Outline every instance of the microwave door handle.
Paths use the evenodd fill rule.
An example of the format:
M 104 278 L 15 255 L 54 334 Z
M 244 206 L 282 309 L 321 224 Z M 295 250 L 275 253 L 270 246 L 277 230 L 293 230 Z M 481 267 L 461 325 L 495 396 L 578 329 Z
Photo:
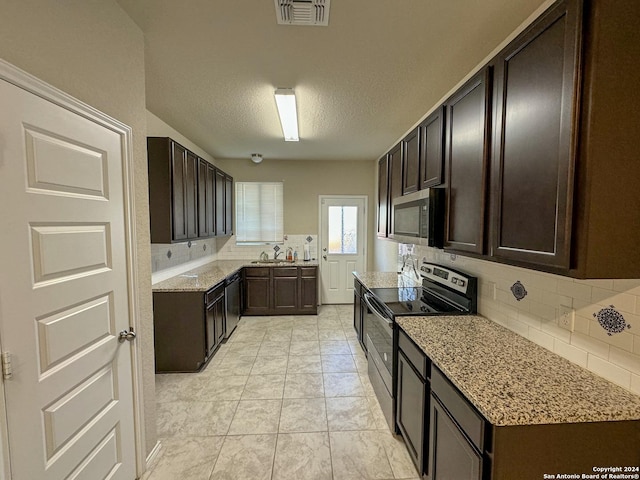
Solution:
M 365 293 L 363 298 L 366 304 L 369 308 L 378 318 L 384 322 L 391 328 L 393 328 L 393 321 L 389 320 L 374 304 L 378 303 L 374 300 L 374 296 L 370 293 Z

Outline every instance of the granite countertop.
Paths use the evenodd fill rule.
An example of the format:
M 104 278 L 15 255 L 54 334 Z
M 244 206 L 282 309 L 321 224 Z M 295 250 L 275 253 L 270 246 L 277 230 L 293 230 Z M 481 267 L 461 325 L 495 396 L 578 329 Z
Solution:
M 226 278 L 244 267 L 279 267 L 302 266 L 318 266 L 318 261 L 307 261 L 272 263 L 254 263 L 250 260 L 222 260 L 209 263 L 157 283 L 152 286 L 152 292 L 159 292 L 198 291 L 206 291 L 222 281 Z
M 377 288 L 414 287 L 422 287 L 422 281 L 414 278 L 416 277 L 405 275 L 401 275 L 396 272 L 353 272 L 354 277 L 357 279 L 368 289 Z
M 493 425 L 502 426 L 632 420 L 640 420 L 640 397 L 549 351 L 486 318 L 475 316 L 399 317 L 395 320 L 433 362 L 484 416 Z

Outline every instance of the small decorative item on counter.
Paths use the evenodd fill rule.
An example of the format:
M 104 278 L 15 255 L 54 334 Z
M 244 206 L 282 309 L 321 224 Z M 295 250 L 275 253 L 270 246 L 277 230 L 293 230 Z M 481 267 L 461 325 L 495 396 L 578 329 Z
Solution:
M 310 253 L 310 248 L 309 244 L 305 244 L 303 247 L 304 262 L 305 261 L 309 261 L 311 260 Z
M 286 260 L 289 261 L 293 261 L 293 256 L 292 249 L 291 247 L 287 247 L 286 254 Z
M 293 257 L 293 261 L 296 262 L 298 261 L 298 255 L 297 246 L 295 250 L 294 249 Z

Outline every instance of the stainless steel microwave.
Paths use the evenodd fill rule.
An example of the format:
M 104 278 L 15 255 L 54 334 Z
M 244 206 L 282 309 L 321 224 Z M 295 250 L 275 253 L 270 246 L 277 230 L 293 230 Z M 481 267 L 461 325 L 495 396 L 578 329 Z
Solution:
M 429 188 L 393 199 L 392 204 L 392 231 L 389 238 L 405 243 L 411 243 L 440 248 L 443 246 L 444 226 L 444 189 L 438 188 Z

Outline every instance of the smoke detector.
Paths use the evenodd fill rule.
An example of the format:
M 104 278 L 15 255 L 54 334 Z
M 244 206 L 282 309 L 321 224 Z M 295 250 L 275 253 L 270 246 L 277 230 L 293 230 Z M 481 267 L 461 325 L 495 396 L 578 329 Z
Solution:
M 277 23 L 285 25 L 320 26 L 328 26 L 329 16 L 330 0 L 275 0 L 276 13 Z

